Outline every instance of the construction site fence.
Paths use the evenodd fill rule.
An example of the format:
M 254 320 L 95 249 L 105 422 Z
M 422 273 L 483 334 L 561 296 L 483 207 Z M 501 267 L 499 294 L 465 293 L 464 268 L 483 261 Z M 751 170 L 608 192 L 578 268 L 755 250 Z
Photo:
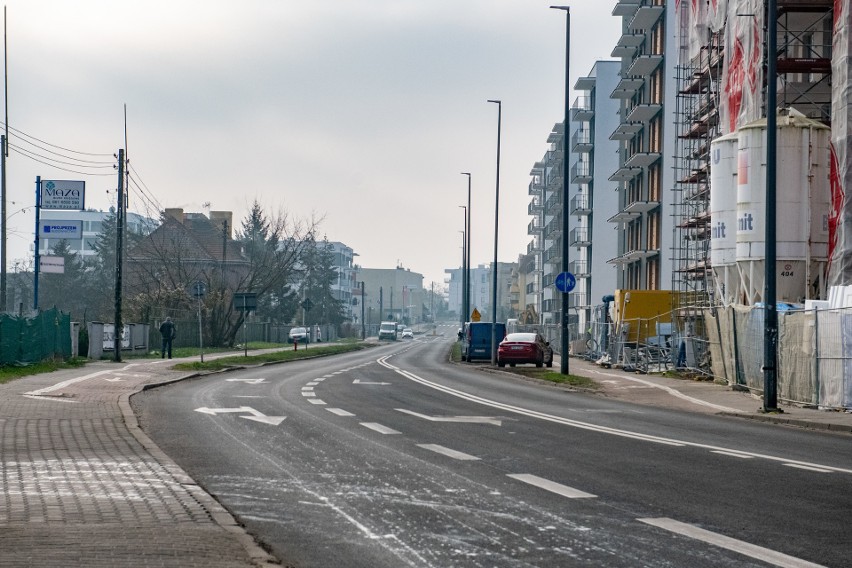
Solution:
M 834 309 L 778 311 L 778 356 L 776 377 L 778 400 L 836 410 L 852 408 L 852 308 Z M 732 306 L 705 311 L 705 319 L 710 346 L 713 375 L 733 385 L 738 385 L 756 393 L 762 393 L 764 388 L 764 327 L 765 309 L 761 307 Z
M 19 317 L 6 314 L 0 315 L 0 365 L 29 364 L 51 359 L 69 359 L 72 355 L 72 328 L 70 316 L 54 308 L 39 313 L 33 317 Z

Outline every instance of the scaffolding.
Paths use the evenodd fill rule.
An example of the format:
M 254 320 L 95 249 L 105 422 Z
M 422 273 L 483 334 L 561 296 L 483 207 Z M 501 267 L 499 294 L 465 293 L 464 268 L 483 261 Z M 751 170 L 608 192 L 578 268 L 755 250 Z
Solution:
M 705 308 L 717 308 L 721 299 L 713 297 L 715 289 L 710 258 L 710 169 L 711 165 L 710 142 L 723 133 L 719 118 L 721 85 L 725 53 L 725 29 L 707 35 L 707 40 L 695 57 L 682 56 L 676 67 L 675 129 L 677 134 L 674 159 L 673 217 L 672 281 L 674 320 L 681 337 L 707 337 L 704 318 Z M 832 0 L 778 0 L 778 44 L 777 59 L 779 108 L 792 107 L 810 118 L 831 124 L 831 57 L 833 6 Z M 696 352 L 695 365 L 706 367 L 706 354 Z M 680 54 L 687 54 L 686 44 L 680 46 Z M 690 32 L 683 30 L 682 39 Z

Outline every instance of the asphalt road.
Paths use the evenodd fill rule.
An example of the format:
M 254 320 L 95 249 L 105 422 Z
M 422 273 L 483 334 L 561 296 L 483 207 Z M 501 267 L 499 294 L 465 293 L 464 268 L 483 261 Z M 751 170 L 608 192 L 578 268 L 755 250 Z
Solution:
M 223 504 L 288 567 L 499 566 L 848 566 L 852 541 L 852 458 L 848 438 L 627 404 L 445 362 L 452 338 L 420 338 L 355 353 L 204 377 L 153 390 L 132 398 L 143 428 L 162 449 Z

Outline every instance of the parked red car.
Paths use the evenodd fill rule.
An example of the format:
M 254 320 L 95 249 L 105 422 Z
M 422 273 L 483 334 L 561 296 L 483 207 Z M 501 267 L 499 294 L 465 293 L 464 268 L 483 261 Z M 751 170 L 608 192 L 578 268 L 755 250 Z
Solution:
M 504 367 L 507 363 L 511 366 L 520 363 L 532 363 L 539 367 L 543 366 L 552 367 L 553 363 L 553 351 L 548 342 L 538 333 L 511 333 L 506 336 L 498 346 L 497 361 L 499 367 Z

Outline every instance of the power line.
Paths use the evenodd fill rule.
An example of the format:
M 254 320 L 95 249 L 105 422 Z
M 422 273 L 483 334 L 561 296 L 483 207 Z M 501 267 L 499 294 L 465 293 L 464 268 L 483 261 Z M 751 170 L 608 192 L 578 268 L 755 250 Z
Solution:
M 9 146 L 17 149 L 22 152 L 26 152 L 30 154 L 46 160 L 50 160 L 55 163 L 76 167 L 99 169 L 114 169 L 114 164 L 110 163 L 108 164 L 104 162 L 97 162 L 104 165 L 87 165 L 79 163 L 69 162 L 59 160 L 40 154 L 28 149 L 9 143 Z
M 10 147 L 10 149 L 23 156 L 29 159 L 42 164 L 59 170 L 82 175 L 99 176 L 113 176 L 115 173 L 104 173 L 82 172 L 80 171 L 62 167 L 50 162 L 38 159 L 26 151 L 16 147 Z
M 23 137 L 30 138 L 48 146 L 65 151 L 83 155 L 94 156 L 99 156 L 112 158 L 115 155 L 111 152 L 107 153 L 94 153 L 74 150 L 60 146 L 47 142 L 8 125 L 8 129 Z M 0 125 L 7 126 L 4 122 L 0 121 Z

